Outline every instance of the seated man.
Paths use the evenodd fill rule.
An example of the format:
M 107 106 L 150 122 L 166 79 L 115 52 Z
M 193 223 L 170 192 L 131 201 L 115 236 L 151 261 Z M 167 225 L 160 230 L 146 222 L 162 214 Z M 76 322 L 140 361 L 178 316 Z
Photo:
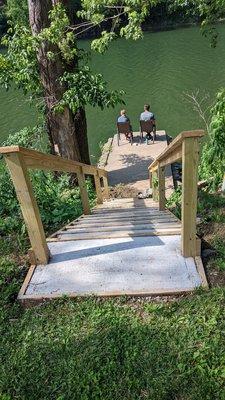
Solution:
M 140 117 L 140 121 L 147 121 L 152 120 L 154 124 L 153 123 L 154 130 L 155 128 L 155 118 L 154 114 L 150 111 L 150 106 L 149 104 L 145 104 L 144 107 L 144 112 L 141 113 Z M 151 137 L 151 132 L 147 132 L 146 138 L 148 141 Z
M 124 110 L 121 110 L 120 115 L 117 119 L 118 124 L 119 123 L 123 123 L 128 122 L 130 123 L 130 119 L 129 118 L 126 114 L 126 110 L 122 109 Z M 130 132 L 125 133 L 126 139 L 128 140 L 130 136 L 131 134 L 132 136 L 132 128 L 130 124 Z

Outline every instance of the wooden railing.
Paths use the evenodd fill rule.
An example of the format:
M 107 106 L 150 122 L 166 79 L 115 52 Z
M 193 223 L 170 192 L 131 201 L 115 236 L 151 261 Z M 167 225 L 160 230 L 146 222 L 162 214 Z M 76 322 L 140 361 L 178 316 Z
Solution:
M 164 210 L 166 205 L 165 190 L 165 167 L 174 162 L 181 160 L 182 162 L 182 210 L 181 221 L 182 225 L 181 236 L 181 250 L 184 257 L 194 257 L 199 255 L 199 240 L 197 240 L 196 231 L 197 201 L 198 166 L 199 156 L 199 138 L 204 136 L 204 131 L 200 130 L 192 131 L 183 132 L 176 137 L 172 142 L 154 161 L 149 167 L 150 185 L 153 190 L 153 200 L 158 196 L 159 204 L 159 210 Z M 158 189 L 155 184 L 153 184 L 158 181 Z M 158 193 L 156 194 L 157 189 Z
M 94 176 L 97 199 L 97 203 L 102 203 L 104 198 L 109 198 L 107 173 L 105 170 L 89 165 L 61 158 L 62 157 L 42 153 L 37 151 L 28 149 L 18 146 L 11 146 L 9 147 L 1 147 L 0 151 L 4 156 L 10 172 L 26 225 L 32 248 L 30 254 L 33 261 L 37 264 L 47 264 L 50 256 L 44 231 L 37 203 L 34 194 L 30 178 L 29 179 L 28 169 L 36 169 L 52 171 L 57 171 L 76 174 L 80 191 L 84 214 L 90 214 L 90 208 L 87 190 L 85 180 L 85 175 L 90 175 Z M 101 177 L 103 181 L 103 193 L 101 186 Z

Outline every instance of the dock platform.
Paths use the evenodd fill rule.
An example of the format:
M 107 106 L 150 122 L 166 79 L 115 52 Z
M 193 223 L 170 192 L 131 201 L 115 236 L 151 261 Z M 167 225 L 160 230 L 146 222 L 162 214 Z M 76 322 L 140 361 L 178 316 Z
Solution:
M 167 134 L 163 129 L 156 132 L 156 140 L 154 144 L 151 142 L 147 145 L 143 139 L 140 145 L 140 132 L 134 132 L 134 138 L 133 145 L 130 145 L 125 138 L 125 135 L 121 135 L 120 145 L 117 144 L 117 133 L 113 138 L 111 146 L 110 146 L 107 164 L 104 166 L 108 173 L 109 185 L 111 186 L 115 186 L 119 184 L 124 184 L 137 191 L 143 192 L 149 188 L 149 183 L 148 168 L 149 166 L 161 152 L 165 150 L 168 144 Z M 167 196 L 169 196 L 173 189 L 173 182 L 172 178 L 171 167 L 169 166 L 166 171 L 166 184 Z

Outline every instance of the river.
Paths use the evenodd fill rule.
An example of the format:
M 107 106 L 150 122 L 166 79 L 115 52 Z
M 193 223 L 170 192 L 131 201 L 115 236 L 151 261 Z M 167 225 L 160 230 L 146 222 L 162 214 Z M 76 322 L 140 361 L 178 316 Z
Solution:
M 208 103 L 212 102 L 218 89 L 225 85 L 225 48 L 223 44 L 225 37 L 225 24 L 218 26 L 220 36 L 218 44 L 215 49 L 210 48 L 208 39 L 203 38 L 198 27 L 185 28 L 154 33 L 145 33 L 143 39 L 135 42 L 119 39 L 111 45 L 110 50 L 103 55 L 95 54 L 92 59 L 92 66 L 95 71 L 102 73 L 113 89 L 124 89 L 126 93 L 124 99 L 126 103 L 125 107 L 133 125 L 133 130 L 138 130 L 138 117 L 145 102 L 149 103 L 156 116 L 158 129 L 164 129 L 173 137 L 181 131 L 204 127 L 197 113 L 193 111 L 192 106 L 187 100 L 185 94 L 199 90 L 201 96 L 208 94 L 209 98 Z M 17 90 L 11 90 L 6 93 L 4 89 L 0 89 L 1 112 L 0 117 L 0 141 L 6 138 L 8 134 L 19 130 L 25 126 L 34 125 L 37 121 L 38 116 L 35 106 L 30 107 L 28 100 L 24 98 L 23 94 Z M 100 153 L 99 143 L 104 142 L 115 133 L 115 121 L 120 109 L 119 105 L 114 109 L 110 109 L 102 111 L 96 108 L 87 107 L 88 131 L 89 136 L 90 152 L 93 162 Z M 88 48 L 89 41 L 83 41 L 81 46 Z

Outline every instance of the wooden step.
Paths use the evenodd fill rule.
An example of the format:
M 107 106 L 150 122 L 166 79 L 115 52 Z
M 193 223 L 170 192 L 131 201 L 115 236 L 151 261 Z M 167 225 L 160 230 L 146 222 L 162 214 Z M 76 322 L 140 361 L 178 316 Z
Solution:
M 70 227 L 68 228 L 77 226 L 84 227 L 94 226 L 97 230 L 99 226 L 115 226 L 128 225 L 133 226 L 143 224 L 147 225 L 156 223 L 160 224 L 169 223 L 180 223 L 179 219 L 166 217 L 165 218 L 161 218 L 145 219 L 141 217 L 141 218 L 132 219 L 128 218 L 123 219 L 103 220 L 105 221 L 100 220 L 90 221 L 83 220 L 75 221 L 67 226 Z
M 62 231 L 59 235 L 58 233 L 57 239 L 49 239 L 49 241 L 60 240 L 60 241 L 75 240 L 98 239 L 126 237 L 137 237 L 148 236 L 179 235 L 181 232 L 181 228 L 177 227 L 179 228 L 165 228 L 161 229 L 159 228 L 155 229 L 133 230 L 129 230 L 109 232 L 102 232 L 96 231 L 89 233 L 81 233 L 77 234 L 73 233 L 72 234 L 68 233 L 63 233 Z
M 105 209 L 101 208 L 93 209 L 92 214 L 100 214 L 117 213 L 117 212 L 119 213 L 134 212 L 132 211 L 139 212 L 159 212 L 159 211 L 158 207 L 153 208 L 151 207 L 142 207 L 118 208 L 113 208 Z
M 168 211 L 168 213 L 160 211 L 152 212 L 147 211 L 143 212 L 133 211 L 128 212 L 130 213 L 120 213 L 122 212 L 112 213 L 111 212 L 104 214 L 94 214 L 82 216 L 81 219 L 90 220 L 95 221 L 93 220 L 102 219 L 110 219 L 131 218 L 142 217 L 146 218 L 155 217 L 160 217 L 161 215 L 166 216 L 171 216 L 171 215 Z
M 127 225 L 127 224 L 119 226 L 99 226 L 96 231 L 96 226 L 82 227 L 78 225 L 77 227 L 72 226 L 67 228 L 65 231 L 61 231 L 61 234 L 85 232 L 103 232 L 114 231 L 112 232 L 119 231 L 125 231 L 130 230 L 134 231 L 139 230 L 160 229 L 179 228 L 181 228 L 181 224 L 175 223 L 164 223 L 160 224 L 156 223 L 157 224 L 147 224 L 131 225 L 133 224 Z

